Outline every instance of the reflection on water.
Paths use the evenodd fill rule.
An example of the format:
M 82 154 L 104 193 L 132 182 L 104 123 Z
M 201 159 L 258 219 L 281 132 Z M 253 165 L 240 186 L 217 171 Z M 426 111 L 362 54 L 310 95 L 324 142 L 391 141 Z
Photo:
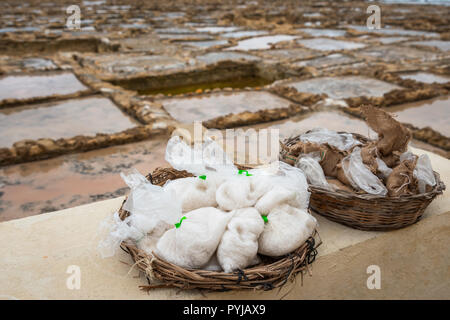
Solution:
M 228 32 L 220 35 L 223 37 L 228 38 L 238 38 L 247 37 L 258 36 L 263 35 L 268 33 L 267 31 L 261 30 L 251 30 L 247 31 L 240 31 Z
M 142 95 L 153 95 L 161 93 L 167 95 L 173 95 L 194 92 L 198 90 L 203 90 L 219 88 L 228 88 L 226 87 L 234 88 L 257 87 L 263 86 L 273 82 L 264 78 L 255 76 L 253 77 L 245 77 L 224 81 L 219 81 L 196 84 L 169 88 L 163 89 L 156 89 L 138 90 L 138 93 Z
M 415 73 L 411 73 L 401 74 L 398 76 L 403 79 L 411 79 L 420 82 L 432 84 L 430 83 L 446 83 L 450 81 L 450 78 L 449 78 L 442 76 L 424 72 L 419 72 Z
M 447 137 L 450 137 L 450 98 L 448 97 L 416 102 L 392 107 L 388 107 L 388 111 L 396 114 L 399 121 L 411 124 L 419 128 L 429 127 Z
M 94 135 L 97 133 L 110 133 L 119 132 L 136 126 L 136 123 L 120 111 L 109 99 L 98 97 L 90 97 L 92 98 L 75 99 L 58 102 L 20 107 L 9 108 L 0 110 L 0 126 L 2 133 L 0 136 L 0 147 L 9 147 L 15 142 L 25 139 L 54 138 L 69 138 L 78 135 Z
M 92 202 L 116 197 L 127 193 L 128 189 L 118 174 L 125 169 L 137 168 L 142 174 L 147 174 L 157 167 L 167 165 L 164 158 L 166 139 L 158 139 L 102 149 L 79 154 L 63 156 L 57 158 L 0 168 L 0 221 L 8 220 L 52 211 Z
M 55 94 L 64 95 L 79 92 L 77 91 L 89 90 L 71 73 L 64 73 L 54 74 L 53 73 L 46 75 L 17 75 L 0 78 L 0 100 L 11 99 L 23 99 L 39 97 L 47 97 Z
M 323 51 L 338 50 L 350 50 L 362 48 L 366 46 L 365 44 L 354 42 L 349 41 L 337 40 L 325 38 L 315 38 L 313 39 L 307 39 L 297 40 L 297 44 L 298 43 L 306 47 L 311 49 Z
M 228 44 L 228 41 L 226 40 L 212 40 L 208 41 L 181 41 L 176 43 L 181 44 L 183 45 L 200 48 L 209 48 L 215 46 L 224 45 Z
M 257 50 L 270 49 L 271 45 L 279 42 L 292 40 L 296 38 L 295 36 L 287 35 L 275 35 L 271 36 L 267 36 L 257 37 L 239 41 L 237 45 L 229 48 L 226 50 L 241 50 L 245 51 L 252 50 Z
M 290 102 L 267 92 L 238 92 L 234 93 L 225 93 L 213 94 L 206 96 L 179 98 L 169 99 L 161 101 L 164 107 L 173 118 L 183 123 L 191 123 L 195 121 L 204 121 L 233 113 L 236 114 L 247 111 L 254 112 L 267 109 L 284 108 L 289 107 Z
M 197 60 L 204 62 L 208 64 L 213 64 L 224 61 L 255 61 L 260 60 L 260 58 L 252 55 L 243 53 L 235 52 L 210 52 L 208 53 L 203 55 L 197 56 Z
M 296 29 L 296 30 L 307 34 L 314 37 L 318 36 L 333 37 L 340 37 L 345 36 L 346 32 L 345 30 L 335 29 L 320 29 L 306 28 L 302 28 L 300 29 Z
M 450 51 L 450 41 L 436 40 L 431 40 L 429 41 L 420 41 L 410 42 L 410 44 L 418 45 L 423 46 L 435 47 L 443 51 Z

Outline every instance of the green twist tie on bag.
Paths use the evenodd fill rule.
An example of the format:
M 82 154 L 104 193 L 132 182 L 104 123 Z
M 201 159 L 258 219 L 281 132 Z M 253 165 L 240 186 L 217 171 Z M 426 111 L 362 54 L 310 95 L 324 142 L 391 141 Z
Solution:
M 249 174 L 247 170 L 239 170 L 238 174 L 242 174 L 244 171 L 246 174 L 246 176 L 252 176 L 252 174 Z
M 183 220 L 187 218 L 184 216 L 183 216 L 180 221 L 179 223 L 175 223 L 175 227 L 178 228 L 180 227 Z

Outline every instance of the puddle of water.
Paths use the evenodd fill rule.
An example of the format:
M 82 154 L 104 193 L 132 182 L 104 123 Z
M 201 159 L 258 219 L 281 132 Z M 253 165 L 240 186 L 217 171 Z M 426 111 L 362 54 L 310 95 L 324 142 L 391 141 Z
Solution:
M 345 36 L 346 32 L 345 30 L 335 29 L 323 29 L 303 28 L 299 28 L 301 29 L 296 29 L 296 30 L 307 34 L 311 36 L 318 37 L 340 37 Z
M 321 17 L 322 15 L 318 12 L 313 12 L 309 13 L 303 13 L 303 16 L 309 18 L 317 17 Z
M 311 51 L 312 50 L 301 48 L 297 48 L 293 49 L 276 49 L 264 51 L 263 50 L 262 55 L 268 58 L 283 59 L 302 59 L 307 58 L 315 54 Z
M 54 70 L 58 68 L 51 60 L 43 58 L 26 58 L 24 59 L 20 58 L 6 57 L 2 57 L 0 60 L 0 67 L 4 72 L 6 74 L 15 73 L 19 73 L 23 71 L 27 71 L 31 72 L 38 71 Z
M 231 113 L 236 114 L 247 111 L 254 112 L 267 109 L 284 108 L 289 107 L 290 102 L 267 92 L 237 92 L 235 93 L 222 93 L 212 94 L 207 96 L 169 99 L 161 101 L 166 111 L 175 119 L 183 123 L 191 123 L 195 121 L 204 121 L 218 117 L 227 115 Z
M 224 45 L 228 44 L 228 41 L 226 40 L 212 40 L 208 41 L 181 41 L 176 43 L 181 44 L 183 45 L 200 48 L 209 48 L 215 46 Z
M 131 74 L 152 71 L 157 71 L 173 69 L 181 69 L 195 62 L 192 59 L 187 61 L 173 57 L 160 55 L 137 56 L 117 55 L 106 55 L 98 58 L 94 58 L 94 62 L 104 69 L 112 73 L 125 74 Z
M 414 36 L 437 37 L 439 37 L 439 33 L 430 32 L 414 30 L 410 30 L 400 29 L 394 28 L 384 27 L 380 29 L 370 29 L 366 27 L 368 26 L 363 26 L 349 25 L 348 28 L 356 30 L 362 32 L 374 33 L 384 35 L 391 35 Z
M 365 44 L 348 41 L 330 39 L 326 38 L 315 38 L 313 39 L 305 39 L 297 40 L 297 44 L 298 43 L 306 47 L 311 49 L 323 51 L 338 50 L 349 50 L 358 49 L 362 48 L 366 46 Z
M 429 127 L 442 134 L 450 138 L 450 107 L 449 109 L 450 102 L 450 98 L 448 97 L 405 104 L 388 108 L 387 111 L 388 111 L 397 115 L 397 120 L 404 123 L 408 123 L 420 128 Z
M 241 50 L 245 51 L 254 50 L 259 50 L 270 49 L 272 44 L 275 44 L 279 42 L 292 40 L 296 38 L 296 36 L 286 35 L 276 35 L 272 36 L 268 36 L 258 37 L 242 40 L 236 45 L 225 50 Z
M 39 30 L 41 29 L 37 27 L 33 27 L 29 26 L 31 27 L 24 27 L 18 28 L 14 27 L 0 28 L 0 34 L 5 33 L 11 32 L 12 33 L 30 32 L 40 31 Z
M 383 44 L 390 44 L 402 41 L 408 40 L 408 38 L 406 37 L 380 37 L 378 38 L 373 38 L 372 40 L 378 41 L 382 43 Z
M 183 86 L 173 87 L 165 89 L 154 89 L 138 90 L 138 93 L 142 95 L 155 95 L 161 93 L 167 95 L 173 95 L 194 92 L 200 89 L 201 90 L 220 88 L 228 88 L 226 87 L 234 88 L 257 87 L 264 86 L 273 82 L 262 77 L 250 76 L 248 77 L 236 78 L 231 80 L 221 81 L 214 81 L 203 83 L 189 85 Z
M 347 55 L 340 54 L 336 53 L 337 54 L 331 54 L 323 57 L 319 57 L 314 59 L 303 61 L 296 62 L 294 65 L 299 67 L 310 66 L 317 68 L 325 68 L 334 66 L 338 65 L 342 65 L 355 63 L 358 61 L 357 60 Z
M 231 32 L 241 29 L 238 27 L 232 27 L 213 26 L 211 27 L 202 27 L 196 28 L 196 31 L 199 32 L 204 32 L 216 34 L 218 33 Z
M 194 32 L 193 30 L 186 28 L 168 27 L 166 28 L 155 28 L 154 31 L 158 34 L 193 34 Z
M 147 174 L 157 167 L 169 165 L 164 160 L 166 142 L 165 138 L 100 149 L 83 153 L 63 156 L 56 158 L 0 168 L 0 221 L 9 220 L 52 211 L 117 197 L 128 193 L 128 189 L 119 175 L 121 171 L 136 168 L 143 174 Z
M 430 84 L 433 83 L 440 83 L 440 84 L 449 82 L 450 78 L 430 73 L 422 72 L 418 72 L 416 73 L 411 73 L 399 74 L 399 77 L 403 79 L 411 79 L 416 81 Z
M 221 34 L 221 37 L 228 38 L 234 38 L 251 37 L 264 35 L 268 33 L 267 31 L 259 30 L 250 30 L 246 31 L 240 31 L 228 32 Z
M 327 94 L 330 98 L 337 99 L 343 99 L 353 97 L 367 96 L 368 97 L 380 97 L 391 90 L 400 89 L 400 87 L 392 84 L 375 79 L 368 78 L 360 76 L 347 76 L 343 77 L 325 77 L 315 78 L 297 82 L 292 82 L 283 85 L 295 88 L 299 92 L 305 92 L 317 94 Z
M 178 40 L 182 40 L 191 41 L 189 40 L 200 41 L 213 40 L 213 38 L 211 38 L 211 36 L 203 34 L 158 34 L 159 39 L 170 39 L 175 41 Z
M 47 70 L 56 69 L 57 67 L 51 60 L 40 58 L 30 58 L 22 60 L 22 64 L 23 68 L 28 69 L 37 70 L 35 71 L 42 70 Z
M 420 50 L 413 48 L 409 47 L 389 46 L 377 46 L 359 51 L 358 54 L 362 56 L 366 56 L 379 59 L 386 62 L 393 62 L 407 60 L 413 60 L 417 59 L 424 60 L 431 60 L 436 58 L 437 54 L 427 51 Z
M 435 47 L 442 51 L 449 51 L 450 49 L 450 41 L 431 40 L 429 41 L 420 41 L 410 42 L 410 44 L 424 46 Z
M 133 23 L 135 24 L 119 24 L 120 29 L 121 28 L 128 29 L 151 29 L 151 25 L 149 24 L 137 24 Z
M 0 100 L 11 99 L 22 99 L 42 97 L 47 97 L 55 94 L 62 95 L 75 93 L 81 91 L 88 90 L 88 88 L 81 83 L 72 73 L 64 73 L 56 74 L 52 73 L 47 75 L 17 75 L 0 78 Z
M 256 61 L 260 60 L 260 58 L 249 54 L 234 52 L 212 52 L 199 56 L 197 56 L 196 59 L 202 62 L 204 62 L 208 64 L 213 64 L 224 61 Z
M 24 139 L 55 138 L 69 138 L 78 135 L 88 135 L 92 136 L 98 133 L 110 133 L 119 132 L 136 126 L 136 123 L 119 110 L 109 99 L 101 97 L 90 97 L 92 98 L 75 99 L 43 104 L 20 107 L 8 108 L 0 110 L 0 126 L 2 129 L 2 135 L 0 135 L 0 147 L 10 147 L 13 143 Z

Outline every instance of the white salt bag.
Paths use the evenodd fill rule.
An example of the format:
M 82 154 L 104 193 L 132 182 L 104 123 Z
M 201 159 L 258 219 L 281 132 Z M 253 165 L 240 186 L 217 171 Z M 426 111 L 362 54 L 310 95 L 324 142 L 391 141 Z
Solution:
M 316 219 L 305 210 L 296 208 L 288 205 L 283 205 L 273 209 L 267 217 L 268 221 L 265 225 L 264 230 L 259 238 L 259 242 L 258 253 L 269 256 L 278 257 L 290 253 L 302 245 L 312 234 L 317 224 Z
M 199 268 L 207 264 L 216 250 L 227 225 L 233 215 L 211 207 L 207 207 L 194 210 L 187 213 L 178 228 L 167 230 L 159 240 L 156 247 L 156 254 L 161 258 L 167 261 L 184 268 Z
M 272 189 L 259 199 L 255 205 L 255 207 L 259 212 L 260 214 L 264 215 L 268 215 L 274 208 L 284 204 L 289 204 L 297 206 L 296 199 L 297 194 L 294 190 L 290 190 L 276 184 Z
M 258 211 L 254 208 L 245 208 L 232 211 L 233 217 L 230 221 L 218 247 L 217 252 L 217 258 L 222 268 L 225 272 L 232 272 L 239 269 L 242 269 L 252 264 L 255 260 L 258 249 L 258 239 L 264 228 L 264 221 Z
M 175 195 L 181 202 L 183 212 L 187 212 L 204 207 L 213 207 L 217 206 L 216 197 L 216 181 L 211 179 L 211 177 L 207 177 L 203 180 L 197 177 L 189 177 L 168 181 L 163 189 L 169 192 L 174 192 Z
M 278 175 L 273 183 L 282 186 L 287 189 L 292 190 L 296 192 L 295 206 L 303 209 L 307 209 L 309 205 L 309 201 L 310 193 L 308 190 L 308 185 L 307 180 L 302 170 L 296 167 L 291 166 L 283 162 L 279 162 L 279 171 Z
M 222 183 L 218 188 L 216 192 L 216 200 L 219 208 L 223 210 L 230 211 L 237 209 L 249 207 L 253 206 L 257 200 L 251 192 L 251 183 L 249 178 L 245 176 L 237 176 L 229 179 Z

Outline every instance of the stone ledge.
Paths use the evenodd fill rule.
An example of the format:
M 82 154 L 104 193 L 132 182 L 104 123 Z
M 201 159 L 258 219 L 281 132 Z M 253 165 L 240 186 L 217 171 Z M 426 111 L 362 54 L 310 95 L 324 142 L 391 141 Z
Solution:
M 407 228 L 389 232 L 367 232 L 351 229 L 318 216 L 320 235 L 323 241 L 317 261 L 312 265 L 313 277 L 305 276 L 301 287 L 301 277 L 297 277 L 296 283 L 288 285 L 280 291 L 252 292 L 201 293 L 197 291 L 178 291 L 171 289 L 155 290 L 147 294 L 139 290 L 138 286 L 147 282 L 135 269 L 131 269 L 131 258 L 121 250 L 113 258 L 101 259 L 96 248 L 100 236 L 98 231 L 100 222 L 120 207 L 123 197 L 36 216 L 0 223 L 0 241 L 4 244 L 0 249 L 0 298 L 5 299 L 203 299 L 323 299 L 427 299 L 435 298 L 448 299 L 450 292 L 449 252 L 448 245 L 450 232 L 450 192 L 448 190 L 428 207 L 421 222 Z M 416 154 L 426 153 L 430 156 L 434 170 L 441 172 L 441 177 L 448 187 L 450 182 L 450 160 L 418 149 L 413 149 Z M 381 290 L 368 290 L 366 284 L 367 278 L 366 269 L 369 265 L 378 265 L 381 269 Z M 81 290 L 68 290 L 65 282 L 69 276 L 66 272 L 69 265 L 78 265 L 81 270 Z

